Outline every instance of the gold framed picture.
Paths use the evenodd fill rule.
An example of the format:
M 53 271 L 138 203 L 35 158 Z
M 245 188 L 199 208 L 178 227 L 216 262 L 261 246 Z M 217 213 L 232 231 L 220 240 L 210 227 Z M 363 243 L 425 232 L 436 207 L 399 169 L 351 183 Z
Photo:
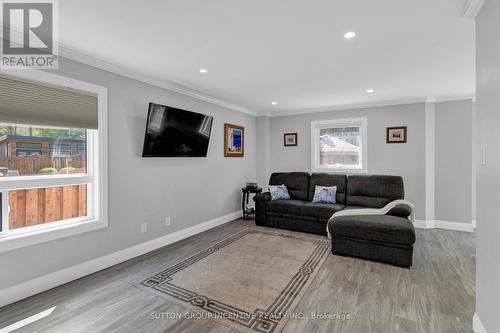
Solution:
M 386 141 L 388 143 L 406 143 L 407 141 L 407 127 L 405 126 L 400 126 L 398 127 L 389 127 L 387 128 Z
M 297 140 L 298 134 L 296 133 L 285 133 L 284 136 L 284 146 L 286 147 L 293 146 L 297 146 L 298 144 Z
M 244 157 L 244 127 L 232 124 L 226 123 L 224 125 L 224 157 Z

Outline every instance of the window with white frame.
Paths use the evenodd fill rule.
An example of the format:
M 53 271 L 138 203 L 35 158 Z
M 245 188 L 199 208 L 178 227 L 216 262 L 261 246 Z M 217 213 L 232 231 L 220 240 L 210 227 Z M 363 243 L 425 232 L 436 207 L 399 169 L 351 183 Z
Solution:
M 13 76 L 0 71 L 0 206 L 1 212 L 0 251 L 62 237 L 107 226 L 106 155 L 106 133 L 107 93 L 106 88 L 44 72 L 31 71 Z
M 337 119 L 311 122 L 311 170 L 314 172 L 367 172 L 367 121 L 365 117 L 357 118 Z

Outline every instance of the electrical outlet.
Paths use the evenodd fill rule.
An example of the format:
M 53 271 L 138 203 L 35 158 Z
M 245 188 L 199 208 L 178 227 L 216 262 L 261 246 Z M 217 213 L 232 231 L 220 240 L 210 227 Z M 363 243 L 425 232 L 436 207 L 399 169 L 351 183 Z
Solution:
M 171 217 L 166 217 L 165 220 L 165 224 L 166 226 L 170 226 L 171 224 Z
M 147 223 L 142 223 L 141 226 L 141 233 L 143 233 L 147 232 Z

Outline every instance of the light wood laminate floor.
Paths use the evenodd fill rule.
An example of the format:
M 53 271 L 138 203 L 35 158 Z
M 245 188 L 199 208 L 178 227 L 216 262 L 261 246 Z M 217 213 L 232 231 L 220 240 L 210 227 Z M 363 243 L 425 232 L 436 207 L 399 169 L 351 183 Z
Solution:
M 442 332 L 472 332 L 472 317 L 475 310 L 475 234 L 442 230 L 427 230 L 417 229 L 417 240 L 414 252 L 414 265 L 410 270 L 379 263 L 344 257 L 329 255 L 317 276 L 295 310 L 296 313 L 304 313 L 302 319 L 291 319 L 285 327 L 284 332 L 358 332 L 362 333 L 415 332 L 435 333 Z M 172 313 L 186 313 L 187 309 L 159 295 L 133 287 L 134 283 L 211 245 L 247 227 L 255 227 L 253 220 L 236 220 L 134 259 L 10 305 L 0 309 L 0 329 L 13 323 L 55 306 L 51 315 L 17 330 L 16 332 L 134 332 L 239 332 L 216 321 L 160 318 L 151 320 L 151 314 Z M 311 319 L 311 313 L 345 313 L 352 317 L 348 320 Z

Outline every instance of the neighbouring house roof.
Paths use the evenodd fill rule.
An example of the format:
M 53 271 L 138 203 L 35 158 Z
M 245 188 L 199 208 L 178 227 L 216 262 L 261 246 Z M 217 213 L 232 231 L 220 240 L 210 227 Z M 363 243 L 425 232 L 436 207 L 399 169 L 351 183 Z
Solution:
M 341 153 L 359 153 L 361 148 L 336 137 L 327 134 L 320 137 L 320 148 L 321 152 L 326 153 L 330 152 Z
M 83 142 L 86 140 L 78 138 L 62 137 L 40 137 L 21 135 L 9 134 L 4 135 L 0 136 L 0 142 L 2 142 L 8 140 L 14 140 L 12 139 L 21 140 L 42 141 L 49 142 L 59 142 L 64 141 L 79 142 Z

